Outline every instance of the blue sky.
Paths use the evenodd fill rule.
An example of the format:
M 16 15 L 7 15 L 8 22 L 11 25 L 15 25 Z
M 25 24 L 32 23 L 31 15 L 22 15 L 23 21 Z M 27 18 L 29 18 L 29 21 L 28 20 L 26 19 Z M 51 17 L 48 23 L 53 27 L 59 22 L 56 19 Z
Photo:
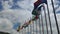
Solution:
M 18 9 L 21 8 L 17 5 L 15 4 L 19 1 L 23 1 L 21 0 L 13 0 L 13 4 L 11 8 L 12 9 Z M 0 10 L 4 9 L 3 8 L 1 0 L 0 3 Z M 7 1 L 9 0 L 5 0 L 3 1 Z M 9 2 L 9 4 L 10 4 L 10 3 Z
M 1 1 L 0 2 L 0 12 L 3 8 Z
M 7 0 L 0 0 L 0 24 L 2 24 L 2 25 L 0 25 L 1 27 L 0 27 L 0 31 L 7 31 L 6 29 L 8 28 L 8 33 L 9 31 L 11 32 L 15 30 L 14 34 L 16 32 L 17 26 L 19 26 L 21 22 L 23 24 L 25 22 L 25 20 L 27 20 L 31 16 L 31 12 L 30 12 L 32 8 L 29 8 L 29 6 L 26 6 L 26 4 L 28 4 L 28 3 L 26 3 L 26 1 L 25 0 L 13 0 L 13 1 L 9 1 L 9 0 L 7 1 Z M 19 1 L 20 2 L 23 3 L 22 5 L 19 6 L 17 3 Z M 30 10 L 30 11 L 27 10 L 27 8 Z M 5 12 L 5 10 L 8 10 Z M 4 25 L 4 23 L 6 24 Z M 9 25 L 8 27 L 7 25 Z M 21 2 L 24 1 L 24 2 Z M 5 21 L 6 18 L 6 21 Z M 6 23 L 9 23 L 9 24 Z M 30 6 L 31 7 L 31 5 Z M 27 7 L 25 8 L 25 7 Z M 21 11 L 19 12 L 19 11 Z M 24 11 L 22 12 L 22 11 Z M 23 13 L 23 12 L 25 12 Z M 26 18 L 26 17 L 28 17 Z M 24 18 L 22 19 L 22 18 Z M 3 28 L 5 28 L 3 29 Z M 3 1 L 3 2 L 2 2 Z M 5 4 L 4 4 L 5 3 Z M 25 3 L 25 4 L 24 3 Z M 24 5 L 23 4 L 24 4 Z M 24 7 L 23 6 L 24 6 Z M 11 10 L 11 11 L 10 10 Z M 10 11 L 10 12 L 9 12 Z M 29 16 L 30 15 L 30 16 Z M 21 18 L 20 17 L 21 17 Z M 5 22 L 4 21 L 5 21 Z M 5 27 L 4 26 L 5 26 Z M 13 29 L 13 30 L 12 30 Z
M 14 4 L 13 6 L 12 4 L 11 10 L 12 9 L 19 9 L 21 8 L 17 5 L 14 5 L 18 2 L 18 1 L 22 1 L 20 0 L 13 0 Z M 17 27 L 21 24 L 17 22 L 17 23 L 13 25 L 13 29 L 17 29 Z M 3 6 L 1 0 L 0 2 L 0 11 L 4 10 L 3 9 Z M 4 2 L 7 1 L 9 0 L 4 0 Z
M 16 30 L 15 29 L 17 28 L 17 26 L 24 24 L 25 21 L 28 21 L 31 18 L 32 14 L 31 13 L 33 9 L 33 4 L 35 2 L 35 0 L 14 0 L 13 1 L 11 0 L 10 1 L 8 0 L 8 2 L 5 2 L 5 1 L 7 1 L 7 0 L 4 0 L 4 2 L 2 2 L 3 0 L 0 0 L 0 23 L 1 25 L 0 26 L 5 26 L 7 28 L 3 29 L 3 27 L 0 28 L 0 32 L 2 30 L 2 31 L 7 31 L 8 28 L 8 32 L 13 32 L 13 34 L 15 34 L 16 33 L 17 34 Z M 60 0 L 57 1 L 57 0 L 54 2 L 55 3 L 54 5 L 56 10 L 56 12 L 58 15 L 57 15 L 58 16 L 58 20 L 60 22 L 60 20 L 59 20 L 59 14 L 60 14 Z M 53 15 L 52 15 L 53 13 L 51 13 L 52 12 L 52 8 L 50 7 L 51 4 L 49 4 L 49 9 L 50 9 L 51 17 L 53 23 L 55 22 L 53 21 Z M 27 34 L 30 33 L 29 31 Z M 36 30 L 33 31 L 36 32 Z M 1 17 L 3 17 L 1 18 Z M 4 24 L 6 24 L 4 25 Z M 4 4 L 5 3 L 5 4 Z M 43 16 L 44 17 L 44 16 Z M 60 23 L 59 23 L 60 24 Z M 6 26 L 5 25 L 6 25 Z M 32 25 L 31 25 L 32 26 Z M 36 26 L 36 25 L 35 25 Z M 38 27 L 38 26 L 37 27 Z

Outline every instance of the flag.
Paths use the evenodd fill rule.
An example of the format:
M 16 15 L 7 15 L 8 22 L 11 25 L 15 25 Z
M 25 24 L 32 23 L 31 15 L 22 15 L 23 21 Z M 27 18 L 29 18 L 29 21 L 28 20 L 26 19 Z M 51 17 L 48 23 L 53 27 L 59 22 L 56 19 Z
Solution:
M 47 4 L 47 0 L 39 0 L 34 3 L 34 8 L 32 12 L 33 15 L 38 15 L 39 11 L 38 13 L 37 8 L 39 5 L 44 3 Z M 41 10 L 41 7 L 43 6 L 39 7 L 39 10 Z M 39 15 L 40 15 L 40 14 L 39 13 Z
M 47 4 L 47 0 L 39 0 L 35 2 L 34 5 L 34 9 L 36 9 L 39 5 L 43 3 Z

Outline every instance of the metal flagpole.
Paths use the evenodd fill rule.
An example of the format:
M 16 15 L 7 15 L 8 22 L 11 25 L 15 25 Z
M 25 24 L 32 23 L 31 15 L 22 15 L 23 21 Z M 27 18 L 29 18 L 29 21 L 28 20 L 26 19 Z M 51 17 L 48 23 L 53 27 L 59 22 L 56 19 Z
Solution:
M 28 29 L 29 34 L 31 33 L 30 31 L 31 27 L 30 29 L 31 24 L 29 24 Z M 31 19 L 30 17 L 29 21 Z
M 31 34 L 31 23 L 29 26 L 29 30 L 30 34 Z M 30 17 L 30 19 L 31 19 L 31 18 Z
M 31 23 L 30 26 L 30 34 L 32 32 L 31 27 Z
M 41 13 L 41 18 L 42 30 L 43 34 L 44 34 L 44 30 L 43 23 L 42 12 Z
M 26 31 L 27 29 L 26 34 L 29 33 L 30 33 L 30 25 L 31 25 L 30 23 L 26 29 Z M 31 19 L 30 17 L 27 22 Z
M 34 34 L 34 22 L 33 24 L 33 34 Z
M 27 31 L 27 26 L 25 29 L 25 34 L 26 34 L 28 30 Z
M 22 31 L 22 34 L 24 33 L 23 29 Z
M 29 27 L 31 26 L 28 26 L 28 31 L 29 33 L 30 29 Z
M 40 34 L 41 34 L 41 28 L 40 19 L 41 19 L 39 15 L 39 27 L 40 31 L 39 29 Z
M 46 26 L 47 30 L 47 34 L 48 34 L 48 26 L 47 22 L 46 13 L 44 4 L 43 3 L 43 7 L 45 18 Z
M 37 34 L 37 20 L 35 21 L 36 27 L 36 34 Z
M 24 28 L 24 32 L 22 33 L 26 34 L 27 29 L 26 28 L 28 27 Z M 26 24 L 26 21 L 25 22 Z
M 49 21 L 50 27 L 51 34 L 53 34 L 52 29 L 51 22 L 50 15 L 49 11 L 48 4 L 47 2 L 47 9 Z
M 53 9 L 54 17 L 55 17 L 56 25 L 58 33 L 59 34 L 59 28 L 57 19 L 55 11 L 54 6 L 53 0 L 51 0 Z

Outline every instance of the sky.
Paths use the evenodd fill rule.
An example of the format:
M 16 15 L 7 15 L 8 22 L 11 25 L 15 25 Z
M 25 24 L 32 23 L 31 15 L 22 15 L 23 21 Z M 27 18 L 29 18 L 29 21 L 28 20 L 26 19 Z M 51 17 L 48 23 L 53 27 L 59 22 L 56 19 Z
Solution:
M 16 31 L 16 29 L 18 25 L 21 25 L 24 24 L 24 22 L 28 21 L 29 19 L 32 18 L 32 14 L 31 13 L 34 7 L 33 4 L 36 0 L 0 0 L 0 31 L 8 32 L 12 34 L 20 34 Z M 60 23 L 59 22 L 60 22 L 60 0 L 54 0 L 54 6 L 56 11 L 56 16 L 57 16 L 58 24 L 59 24 L 59 28 L 60 28 Z M 53 32 L 55 34 L 55 33 L 58 33 L 56 32 L 56 25 L 55 25 L 55 20 L 54 20 L 53 12 L 52 12 L 53 10 L 52 9 L 51 1 L 50 0 L 48 0 L 49 10 L 50 11 L 50 17 L 51 17 L 52 27 L 53 27 L 53 31 L 55 31 Z M 34 34 L 37 31 L 35 30 L 36 29 L 36 27 L 34 27 L 35 29 L 34 29 Z M 46 15 L 49 15 L 47 14 L 47 8 L 46 8 Z M 33 27 L 33 24 L 31 24 L 31 27 Z M 39 31 L 39 28 L 37 24 L 37 27 Z M 34 23 L 34 25 L 36 26 L 36 23 Z M 29 32 L 27 31 L 27 34 L 31 32 Z M 43 14 L 43 18 L 44 18 L 44 14 Z M 21 31 L 24 31 L 25 29 Z M 26 29 L 28 29 L 28 27 Z M 19 24 L 17 25 L 17 24 Z M 15 27 L 15 26 L 17 26 Z M 46 7 L 46 6 L 45 6 Z M 43 12 L 42 12 L 43 13 Z M 38 23 L 37 23 L 38 24 Z M 49 24 L 49 23 L 48 24 Z M 49 26 L 49 25 L 48 25 Z M 29 26 L 30 27 L 30 26 Z M 32 28 L 33 29 L 33 28 Z M 21 33 L 21 32 L 20 32 Z M 33 32 L 32 33 L 33 33 Z

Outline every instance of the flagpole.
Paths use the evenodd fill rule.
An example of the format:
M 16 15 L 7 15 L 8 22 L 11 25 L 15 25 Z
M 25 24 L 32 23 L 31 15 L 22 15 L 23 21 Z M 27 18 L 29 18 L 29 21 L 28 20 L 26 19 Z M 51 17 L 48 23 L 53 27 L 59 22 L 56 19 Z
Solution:
M 41 24 L 40 19 L 41 19 L 39 15 L 39 27 L 40 31 L 39 29 L 40 34 L 41 34 L 41 25 L 40 22 Z
M 47 34 L 48 34 L 48 26 L 47 22 L 46 13 L 44 4 L 43 3 L 43 7 L 45 18 L 46 26 L 47 30 Z
M 41 13 L 41 18 L 42 26 L 42 30 L 43 34 L 44 34 L 44 30 L 43 23 L 42 12 Z
M 34 21 L 33 23 L 33 34 L 34 34 Z
M 24 28 L 24 32 L 22 33 L 26 34 L 26 30 L 27 32 L 26 28 Z M 26 24 L 26 19 L 25 22 Z
M 32 32 L 31 25 L 30 23 L 30 32 Z
M 30 32 L 30 24 L 28 27 L 28 32 Z M 31 19 L 30 17 L 29 20 Z
M 54 17 L 55 17 L 56 25 L 58 33 L 59 34 L 59 28 L 57 19 L 55 11 L 54 6 L 53 0 L 51 0 L 53 9 Z
M 37 20 L 35 21 L 36 27 L 36 32 L 37 30 Z M 37 32 L 35 33 L 37 34 Z
M 28 33 L 29 31 L 29 25 L 28 27 Z
M 51 34 L 53 34 L 52 29 L 51 22 L 50 15 L 49 11 L 48 4 L 47 2 L 47 9 L 49 21 L 50 27 Z

